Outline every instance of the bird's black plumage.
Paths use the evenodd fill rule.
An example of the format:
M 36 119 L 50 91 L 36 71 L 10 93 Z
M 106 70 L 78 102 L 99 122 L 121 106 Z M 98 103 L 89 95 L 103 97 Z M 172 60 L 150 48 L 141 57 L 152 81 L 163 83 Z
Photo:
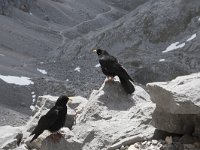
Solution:
M 115 57 L 110 55 L 107 51 L 99 49 L 97 49 L 96 52 L 98 55 L 100 66 L 101 64 L 102 71 L 106 76 L 111 77 L 118 76 L 123 87 L 127 94 L 130 94 L 134 92 L 136 90 L 131 82 L 131 81 L 134 82 L 132 78 L 128 75 L 127 71 L 120 65 L 118 61 Z
M 33 132 L 29 135 L 34 135 L 30 142 L 31 142 L 37 138 L 44 130 L 49 130 L 51 132 L 57 132 L 58 130 L 64 126 L 66 118 L 67 111 L 67 107 L 66 105 L 69 99 L 67 96 L 61 95 L 57 100 L 54 106 L 43 116 L 39 119 L 38 124 L 35 128 Z

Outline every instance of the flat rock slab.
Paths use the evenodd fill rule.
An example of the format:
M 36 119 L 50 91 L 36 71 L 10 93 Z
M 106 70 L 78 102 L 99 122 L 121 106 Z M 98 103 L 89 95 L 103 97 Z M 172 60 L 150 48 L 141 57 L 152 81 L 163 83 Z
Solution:
M 200 93 L 199 95 L 200 89 L 200 73 L 196 73 L 190 75 L 178 77 L 175 79 L 169 82 L 159 82 L 146 84 L 150 93 L 151 99 L 155 104 L 156 102 L 156 108 L 153 117 L 155 127 L 161 130 L 174 133 L 183 134 L 187 133 L 188 134 L 195 134 L 200 135 L 200 114 Z

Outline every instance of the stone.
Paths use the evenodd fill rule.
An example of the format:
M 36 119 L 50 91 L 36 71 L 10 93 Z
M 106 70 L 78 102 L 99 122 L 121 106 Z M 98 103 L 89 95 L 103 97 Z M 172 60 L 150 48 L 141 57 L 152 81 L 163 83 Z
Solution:
M 121 150 L 125 150 L 125 146 L 123 144 L 120 149 Z
M 139 148 L 138 149 L 140 148 L 140 144 L 138 142 L 134 144 L 135 148 Z
M 98 90 L 94 90 L 90 96 L 89 100 L 79 97 L 78 98 L 74 97 L 72 103 L 69 103 L 68 114 L 67 116 L 71 116 L 71 125 L 70 125 L 61 129 L 62 136 L 58 143 L 54 143 L 49 137 L 50 133 L 47 131 L 43 132 L 36 140 L 31 143 L 29 142 L 32 137 L 29 137 L 30 133 L 34 127 L 37 123 L 38 119 L 48 111 L 54 104 L 58 97 L 49 96 L 49 95 L 40 97 L 37 101 L 35 110 L 33 113 L 33 115 L 27 123 L 22 129 L 23 137 L 18 137 L 21 141 L 20 148 L 24 149 L 24 144 L 30 149 L 52 150 L 56 149 L 58 150 L 64 149 L 69 150 L 73 149 L 78 149 L 87 150 L 91 148 L 105 150 L 110 149 L 110 150 L 119 148 L 124 149 L 128 149 L 123 145 L 129 145 L 133 143 L 140 142 L 147 140 L 152 138 L 155 131 L 155 128 L 150 124 L 151 120 L 151 116 L 156 106 L 151 102 L 150 97 L 146 91 L 142 88 L 138 86 L 135 86 L 136 90 L 132 95 L 127 95 L 124 91 L 118 79 L 116 81 L 109 83 L 101 85 L 103 86 Z M 74 121 L 72 118 L 76 118 L 76 124 L 72 124 Z M 14 148 L 18 148 L 14 146 Z
M 174 150 L 175 148 L 175 146 L 171 144 L 166 144 L 168 145 L 165 145 L 160 149 L 165 150 Z
M 62 149 L 69 150 L 77 150 L 81 149 L 82 145 L 82 143 L 76 139 L 75 140 L 75 135 L 67 128 L 62 128 L 61 132 L 62 134 L 61 140 L 60 138 L 58 142 L 53 142 L 51 138 L 49 136 L 44 139 L 43 138 L 42 144 L 40 150 L 64 150 Z
M 190 75 L 177 77 L 177 78 L 171 81 L 167 82 L 160 82 L 150 83 L 146 85 L 149 90 L 150 95 L 153 102 L 156 103 L 156 108 L 153 114 L 153 124 L 157 129 L 165 131 L 172 133 L 183 134 L 187 134 L 200 135 L 200 108 L 199 110 L 200 104 L 200 97 L 199 93 L 200 89 L 200 73 L 195 73 Z
M 94 149 L 98 149 L 105 150 L 109 149 L 126 148 L 121 145 L 129 145 L 129 144 L 144 140 L 152 137 L 154 132 L 155 128 L 149 124 L 151 120 L 151 115 L 155 107 L 155 105 L 150 101 L 150 97 L 145 91 L 145 90 L 138 86 L 136 86 L 136 91 L 131 95 L 127 95 L 124 91 L 119 81 L 114 81 L 114 82 L 103 84 L 99 90 L 94 90 L 91 95 L 86 105 L 83 110 L 78 116 L 76 120 L 76 124 L 71 128 L 73 129 L 69 132 L 74 135 L 73 137 L 78 143 L 74 142 L 70 143 L 81 147 L 78 148 L 83 150 Z M 69 144 L 70 138 L 65 137 L 65 141 L 64 139 L 61 140 L 62 144 L 57 148 L 64 148 L 65 143 Z M 49 149 L 53 149 L 54 145 L 49 148 L 48 144 L 42 143 L 43 150 Z M 66 147 L 67 150 L 70 147 Z M 47 142 L 47 139 L 44 140 Z
M 151 141 L 148 141 L 147 144 L 147 146 L 150 146 L 151 145 Z
M 43 140 L 44 140 L 51 134 L 49 131 L 45 131 L 35 140 L 31 143 L 29 142 L 33 136 L 29 137 L 29 136 L 31 132 L 34 128 L 37 123 L 39 118 L 45 114 L 52 107 L 53 107 L 58 97 L 54 96 L 47 95 L 43 96 L 39 96 L 35 107 L 36 108 L 32 116 L 25 126 L 17 127 L 5 126 L 0 129 L 2 131 L 8 130 L 10 133 L 8 134 L 2 133 L 2 139 L 0 142 L 0 147 L 2 142 L 4 149 L 8 149 L 12 148 L 13 149 L 18 147 L 16 146 L 21 144 L 21 149 L 24 149 L 23 145 L 25 144 L 29 149 L 40 149 L 42 145 Z M 66 117 L 65 127 L 67 127 L 72 130 L 72 127 L 75 123 L 76 115 L 76 111 L 74 110 L 82 110 L 85 105 L 86 105 L 87 101 L 85 98 L 82 98 L 79 96 L 75 97 L 73 97 L 73 99 L 71 103 L 70 102 L 70 106 L 68 104 L 68 113 Z M 66 129 L 61 129 L 61 131 L 65 130 L 66 132 Z M 11 138 L 13 140 L 8 140 Z M 67 135 L 69 132 L 68 130 Z M 72 108 L 70 108 L 71 105 Z M 69 134 L 70 135 L 73 133 Z M 1 140 L 1 135 L 0 138 Z
M 136 145 L 132 145 L 127 149 L 130 150 L 140 150 L 134 146 Z
M 179 143 L 180 142 L 184 144 L 193 144 L 195 142 L 195 138 L 193 136 L 189 135 L 184 135 L 179 139 Z
M 158 143 L 158 141 L 156 140 L 152 140 L 152 144 L 155 145 L 159 144 Z
M 142 142 L 142 145 L 146 145 L 147 143 L 147 141 Z
M 9 148 L 13 148 L 15 147 L 17 143 L 17 139 L 16 136 L 22 131 L 22 127 L 14 127 L 10 126 L 6 125 L 8 126 L 1 126 L 0 129 L 0 148 L 9 149 Z
M 172 145 L 173 139 L 172 141 L 172 136 L 167 136 L 165 139 L 166 144 L 170 145 L 171 143 Z
M 195 149 L 195 145 L 191 144 L 183 144 L 183 146 L 184 150 L 194 150 Z

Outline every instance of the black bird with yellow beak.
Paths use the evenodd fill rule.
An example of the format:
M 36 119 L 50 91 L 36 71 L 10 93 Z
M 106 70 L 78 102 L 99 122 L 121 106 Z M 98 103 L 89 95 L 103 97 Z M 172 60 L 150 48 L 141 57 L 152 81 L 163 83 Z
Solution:
M 126 93 L 129 94 L 133 93 L 135 90 L 135 88 L 132 82 L 134 82 L 132 78 L 128 75 L 127 71 L 124 69 L 122 65 L 118 63 L 118 61 L 115 57 L 110 55 L 107 51 L 100 49 L 94 49 L 93 52 L 96 52 L 98 56 L 99 62 L 101 66 L 102 70 L 103 73 L 107 76 L 108 80 L 105 82 L 107 82 L 114 79 L 114 76 L 118 76 L 120 80 L 121 84 L 123 87 Z
M 47 130 L 53 133 L 58 133 L 59 130 L 64 126 L 66 118 L 67 112 L 67 106 L 66 106 L 69 100 L 72 100 L 72 97 L 68 97 L 64 95 L 61 95 L 57 100 L 55 104 L 46 114 L 39 119 L 38 124 L 30 135 L 34 135 L 30 142 L 34 141 L 39 135 L 43 133 L 44 130 Z M 51 135 L 53 136 L 53 140 L 57 138 L 54 138 L 54 137 L 56 134 Z

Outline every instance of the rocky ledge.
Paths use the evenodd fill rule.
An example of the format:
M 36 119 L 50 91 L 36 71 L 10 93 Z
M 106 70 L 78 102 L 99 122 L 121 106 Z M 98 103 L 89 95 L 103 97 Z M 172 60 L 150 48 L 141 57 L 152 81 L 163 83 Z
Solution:
M 72 103 L 69 103 L 67 121 L 64 128 L 61 129 L 62 136 L 58 143 L 53 142 L 49 137 L 50 133 L 49 132 L 45 132 L 36 140 L 32 143 L 29 142 L 31 137 L 28 136 L 38 120 L 54 103 L 57 97 L 45 96 L 39 98 L 33 115 L 25 127 L 9 129 L 10 131 L 14 130 L 13 134 L 11 134 L 6 139 L 4 138 L 4 144 L 0 147 L 6 150 L 6 149 L 25 150 L 30 149 L 53 150 L 122 150 L 191 150 L 200 150 L 199 115 L 199 105 L 200 98 L 199 94 L 200 88 L 200 73 L 198 73 L 185 76 L 179 77 L 169 82 L 164 82 L 150 83 L 147 85 L 150 95 L 140 86 L 136 86 L 136 91 L 131 95 L 126 95 L 118 80 L 114 82 L 104 83 L 100 89 L 93 91 L 88 100 L 81 97 L 74 97 Z M 16 144 L 20 142 L 22 142 L 18 148 Z
M 167 131 L 171 133 L 183 134 L 187 134 L 200 135 L 200 73 L 196 73 L 190 75 L 178 77 L 175 79 L 169 82 L 163 82 L 149 83 L 147 86 L 149 90 L 150 95 L 153 102 L 156 103 L 156 108 L 153 114 L 153 118 L 154 124 L 157 129 Z

